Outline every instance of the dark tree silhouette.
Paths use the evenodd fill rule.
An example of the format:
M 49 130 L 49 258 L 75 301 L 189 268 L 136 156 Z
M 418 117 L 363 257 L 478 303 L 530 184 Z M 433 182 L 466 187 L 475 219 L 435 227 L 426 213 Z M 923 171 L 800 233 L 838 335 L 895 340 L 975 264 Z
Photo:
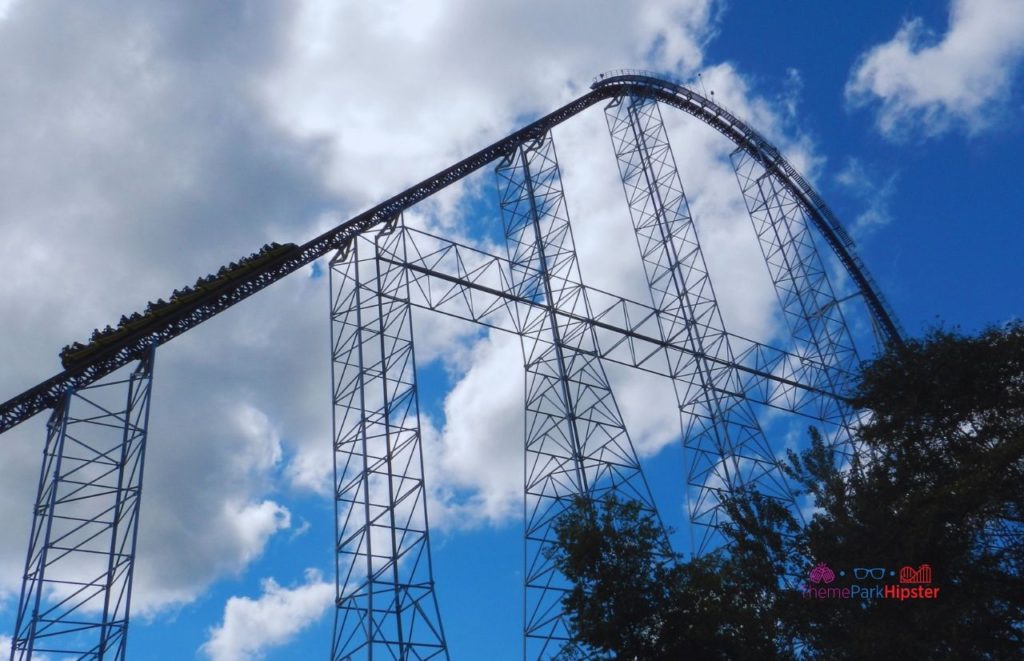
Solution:
M 761 658 L 801 656 L 831 658 L 1024 658 L 1024 435 L 1024 324 L 1015 323 L 971 336 L 941 329 L 888 351 L 864 367 L 852 398 L 855 407 L 872 413 L 856 434 L 864 457 L 843 468 L 815 429 L 810 430 L 810 447 L 798 455 L 790 452 L 787 473 L 819 509 L 808 524 L 801 527 L 784 507 L 754 491 L 737 492 L 725 505 L 731 522 L 722 530 L 729 543 L 724 549 L 684 563 L 672 554 L 658 525 L 635 504 L 581 499 L 558 522 L 559 546 L 551 554 L 574 587 L 564 602 L 578 641 L 609 658 Z M 898 567 L 931 564 L 938 599 L 808 599 L 795 581 L 822 560 L 834 567 Z M 833 585 L 851 585 L 848 575 Z

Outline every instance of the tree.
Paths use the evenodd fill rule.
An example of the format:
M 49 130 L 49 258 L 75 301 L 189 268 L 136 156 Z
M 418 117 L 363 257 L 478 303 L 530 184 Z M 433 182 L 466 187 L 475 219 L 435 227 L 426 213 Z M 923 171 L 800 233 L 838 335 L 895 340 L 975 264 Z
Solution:
M 557 523 L 558 545 L 550 551 L 559 569 L 573 585 L 563 601 L 576 642 L 586 646 L 585 652 L 570 644 L 562 651 L 561 658 L 679 659 L 684 658 L 770 659 L 777 656 L 775 642 L 762 634 L 771 627 L 771 610 L 763 599 L 750 599 L 751 595 L 762 593 L 764 585 L 748 584 L 729 567 L 730 559 L 721 554 L 711 554 L 683 564 L 671 550 L 661 524 L 636 501 L 621 502 L 612 495 L 596 501 L 579 496 Z
M 677 658 L 682 649 L 699 658 L 792 656 L 950 658 L 1003 658 L 1024 656 L 1024 540 L 1024 324 L 1016 323 L 971 337 L 940 329 L 889 350 L 862 370 L 852 398 L 853 406 L 871 414 L 855 435 L 863 450 L 849 467 L 842 466 L 816 430 L 810 429 L 810 447 L 799 455 L 791 453 L 786 470 L 797 488 L 812 497 L 819 511 L 802 527 L 784 507 L 753 490 L 737 493 L 725 504 L 731 523 L 722 530 L 729 541 L 726 549 L 683 564 L 669 551 L 657 524 L 629 503 L 579 501 L 556 525 L 560 543 L 551 555 L 574 586 L 564 602 L 580 641 L 598 650 L 625 658 Z M 820 560 L 834 567 L 898 567 L 930 564 L 941 597 L 929 600 L 856 599 L 822 601 L 804 598 L 800 591 L 784 585 L 782 577 L 804 576 Z
M 820 606 L 802 614 L 811 646 L 822 651 L 842 649 L 851 658 L 898 654 L 916 657 L 1005 658 L 1024 655 L 1024 586 L 1021 582 L 1024 478 L 1024 324 L 1016 323 L 1002 329 L 990 328 L 975 337 L 939 330 L 891 349 L 864 369 L 851 402 L 873 416 L 858 432 L 869 457 L 841 476 L 820 443 L 811 450 L 824 459 L 818 467 L 810 457 L 792 461 L 793 473 L 824 510 L 809 523 L 802 540 L 806 557 L 862 566 L 869 562 L 888 567 L 931 565 L 941 598 L 911 603 L 888 600 Z

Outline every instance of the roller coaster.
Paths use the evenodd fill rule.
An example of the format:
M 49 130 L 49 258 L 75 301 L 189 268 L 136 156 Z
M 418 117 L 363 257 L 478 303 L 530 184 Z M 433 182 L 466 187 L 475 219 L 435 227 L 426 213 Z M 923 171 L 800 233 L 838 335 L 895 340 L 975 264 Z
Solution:
M 664 375 L 674 382 L 690 464 L 685 488 L 692 491 L 690 518 L 705 530 L 701 549 L 715 545 L 722 493 L 751 483 L 796 506 L 756 413 L 765 405 L 812 419 L 831 428 L 831 441 L 843 449 L 856 419 L 843 392 L 859 360 L 843 311 L 854 298 L 862 303 L 881 343 L 901 343 L 902 330 L 839 220 L 812 187 L 765 137 L 720 105 L 673 80 L 640 70 L 602 73 L 584 95 L 303 244 L 270 244 L 208 276 L 60 351 L 62 371 L 0 405 L 0 434 L 48 409 L 51 415 L 11 659 L 56 651 L 81 659 L 124 659 L 154 350 L 324 255 L 331 255 L 332 321 L 338 594 L 332 658 L 447 658 L 448 651 L 432 580 L 409 309 L 419 306 L 520 335 L 528 384 L 526 458 L 525 658 L 546 658 L 571 643 L 560 601 L 565 585 L 545 558 L 552 521 L 576 493 L 596 495 L 612 490 L 655 509 L 602 365 L 609 361 Z M 775 348 L 731 334 L 724 328 L 661 114 L 662 107 L 684 112 L 733 141 L 732 163 L 790 334 L 789 347 Z M 635 302 L 585 286 L 579 273 L 551 130 L 602 101 L 651 295 L 651 302 Z M 491 164 L 496 168 L 507 252 L 503 258 L 404 226 L 403 213 L 443 189 Z M 70 412 L 80 396 L 129 363 L 138 363 L 131 376 L 115 385 L 128 387 L 127 409 L 112 412 L 116 434 L 91 457 L 70 459 L 70 442 L 83 419 Z M 70 578 L 60 572 L 78 552 L 108 558 L 94 577 Z M 840 297 L 825 268 L 833 259 L 848 275 L 854 292 Z M 386 549 L 371 546 L 379 533 L 390 540 Z M 73 509 L 75 525 L 61 524 Z
M 117 345 L 123 342 L 129 344 L 135 339 L 148 336 L 158 328 L 160 319 L 193 302 L 199 303 L 204 299 L 216 298 L 217 294 L 234 280 L 238 280 L 250 272 L 279 258 L 283 258 L 299 247 L 291 243 L 283 245 L 273 243 L 264 245 L 259 251 L 219 269 L 216 275 L 208 275 L 197 280 L 194 286 L 175 290 L 168 301 L 161 299 L 155 302 L 149 302 L 143 314 L 136 312 L 128 316 L 122 316 L 116 329 L 108 325 L 104 330 L 94 329 L 88 344 L 76 342 L 64 347 L 60 354 L 62 365 L 67 370 L 81 363 L 105 347 Z

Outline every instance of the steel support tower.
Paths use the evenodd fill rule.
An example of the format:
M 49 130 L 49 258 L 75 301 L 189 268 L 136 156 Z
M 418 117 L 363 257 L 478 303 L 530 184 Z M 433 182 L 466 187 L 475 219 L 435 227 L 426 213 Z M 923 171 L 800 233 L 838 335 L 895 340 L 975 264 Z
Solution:
M 59 658 L 124 660 L 142 487 L 154 353 L 153 347 L 128 376 L 76 390 L 69 390 L 49 419 L 45 446 L 11 658 L 18 661 L 28 661 L 41 655 L 54 655 Z
M 525 591 L 524 652 L 526 658 L 549 658 L 571 639 L 561 602 L 568 587 L 546 553 L 556 542 L 554 523 L 572 504 L 574 495 L 599 500 L 610 492 L 624 499 L 639 501 L 651 514 L 657 512 L 596 349 L 593 315 L 581 277 L 553 140 L 546 133 L 510 153 L 498 166 L 499 193 L 510 269 L 511 294 L 538 303 L 521 318 L 521 340 L 526 372 L 525 505 Z M 555 315 L 556 308 L 569 314 Z
M 735 356 L 720 311 L 657 101 L 634 94 L 612 100 L 605 113 L 654 309 L 658 311 L 660 337 L 665 341 L 685 343 L 693 354 L 671 364 L 671 375 L 682 417 L 683 438 L 689 453 L 688 485 L 696 492 L 689 505 L 691 521 L 704 527 L 696 552 L 701 553 L 717 540 L 713 539 L 723 516 L 721 502 L 728 493 L 754 484 L 765 494 L 787 501 L 798 512 L 772 447 L 767 440 L 742 383 Z
M 555 521 L 578 496 L 598 500 L 611 493 L 658 514 L 606 373 L 607 362 L 640 369 L 672 380 L 689 464 L 682 489 L 700 537 L 693 550 L 700 553 L 720 543 L 724 497 L 741 488 L 755 488 L 800 512 L 778 463 L 784 449 L 769 424 L 787 413 L 823 429 L 836 449 L 851 455 L 850 433 L 858 418 L 844 397 L 860 361 L 848 310 L 859 305 L 883 344 L 902 342 L 899 325 L 843 229 L 822 199 L 770 143 L 724 107 L 676 82 L 643 72 L 623 71 L 602 75 L 583 96 L 301 245 L 273 245 L 155 309 L 75 350 L 87 358 L 66 360 L 64 371 L 0 405 L 0 434 L 44 410 L 51 410 L 11 658 L 27 661 L 35 654 L 82 659 L 124 659 L 155 348 L 319 258 L 330 255 L 336 592 L 331 660 L 448 658 L 448 648 L 434 586 L 411 308 L 458 317 L 520 338 L 525 376 L 523 656 L 530 660 L 572 650 L 571 624 L 561 608 L 568 584 L 548 558 Z M 687 113 L 733 142 L 732 165 L 789 333 L 777 348 L 730 333 L 722 318 L 662 115 L 663 108 Z M 551 129 L 602 102 L 626 201 L 647 282 L 649 301 L 636 301 L 584 285 Z M 505 255 L 404 226 L 403 212 L 486 166 L 495 167 Z M 124 379 L 108 376 L 138 361 Z
M 745 151 L 738 149 L 731 153 L 732 164 L 790 335 L 793 351 L 806 366 L 802 379 L 830 392 L 846 392 L 860 360 L 844 315 L 809 227 L 805 212 L 791 191 L 785 187 L 778 174 L 769 171 Z M 818 400 L 820 408 L 816 416 L 833 431 L 831 441 L 836 450 L 849 456 L 853 449 L 849 447 L 853 412 L 840 400 L 823 398 Z
M 419 659 L 447 658 L 447 649 L 433 584 L 428 528 L 411 312 L 405 271 L 378 257 L 385 253 L 401 261 L 404 257 L 403 234 L 394 232 L 397 217 L 372 237 L 359 237 L 331 261 L 332 372 L 333 376 L 337 577 L 337 608 L 331 659 L 371 658 Z

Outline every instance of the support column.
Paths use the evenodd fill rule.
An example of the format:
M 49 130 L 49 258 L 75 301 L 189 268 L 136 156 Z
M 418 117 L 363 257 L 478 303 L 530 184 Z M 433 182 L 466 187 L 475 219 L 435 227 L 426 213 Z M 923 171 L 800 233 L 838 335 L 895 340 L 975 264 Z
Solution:
M 659 313 L 659 328 L 663 341 L 685 343 L 693 356 L 669 356 L 671 374 L 680 408 L 684 442 L 689 454 L 688 488 L 695 490 L 697 496 L 688 498 L 691 521 L 705 528 L 693 550 L 699 554 L 721 543 L 717 528 L 724 522 L 723 497 L 742 487 L 755 484 L 762 493 L 793 504 L 793 497 L 774 453 L 747 398 L 723 322 L 658 105 L 651 99 L 629 96 L 617 98 L 606 108 L 606 117 L 654 306 Z
M 560 603 L 569 585 L 546 555 L 556 542 L 552 524 L 572 503 L 573 496 L 584 495 L 598 500 L 611 491 L 621 498 L 640 501 L 651 513 L 657 513 L 598 354 L 591 312 L 581 279 L 554 146 L 549 133 L 520 146 L 500 163 L 497 172 L 510 268 L 510 293 L 538 304 L 522 310 L 523 318 L 518 320 L 526 369 L 525 510 L 525 659 L 547 658 L 559 652 L 569 639 L 569 628 Z
M 856 373 L 860 361 L 840 305 L 831 286 L 823 261 L 814 241 L 802 208 L 779 179 L 745 151 L 737 150 L 730 157 L 790 334 L 794 344 L 792 351 L 806 361 L 802 381 L 829 392 L 845 394 L 850 386 L 851 375 Z M 839 451 L 848 453 L 853 415 L 848 406 L 835 399 L 820 398 L 817 416 L 824 422 L 833 424 L 833 442 Z
M 12 661 L 26 661 L 45 655 L 67 658 L 123 661 L 126 657 L 126 644 L 148 422 L 154 352 L 152 348 L 128 377 L 67 392 L 47 424 L 47 436 L 11 656 Z
M 337 548 L 337 605 L 331 659 L 412 659 L 449 658 L 433 585 L 421 444 L 411 313 L 405 270 L 379 258 L 383 253 L 400 263 L 404 258 L 403 234 L 393 232 L 397 218 L 373 238 L 359 237 L 331 261 L 332 375 L 333 386 Z

